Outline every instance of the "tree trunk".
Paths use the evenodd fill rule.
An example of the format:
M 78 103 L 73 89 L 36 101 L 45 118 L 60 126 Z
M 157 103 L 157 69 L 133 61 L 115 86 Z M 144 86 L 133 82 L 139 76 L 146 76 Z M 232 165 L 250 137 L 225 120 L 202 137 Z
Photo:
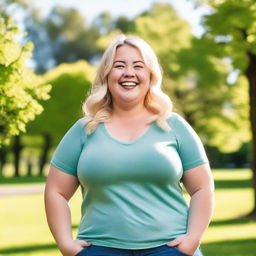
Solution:
M 47 161 L 48 155 L 51 145 L 51 138 L 49 134 L 45 134 L 44 137 L 44 144 L 42 153 L 40 158 L 39 169 L 39 176 L 43 176 L 43 169 Z
M 20 162 L 20 155 L 22 150 L 22 146 L 20 142 L 20 136 L 15 136 L 14 139 L 13 149 L 14 157 L 14 162 L 15 172 L 14 176 L 17 177 L 21 176 L 20 175 L 20 170 L 19 166 Z
M 32 170 L 33 166 L 32 161 L 30 157 L 28 157 L 27 162 L 27 175 L 28 177 L 32 177 Z
M 248 54 L 249 58 L 249 63 L 248 67 L 246 71 L 246 75 L 249 82 L 249 94 L 250 114 L 249 112 L 251 126 L 252 134 L 252 162 L 251 166 L 253 174 L 252 182 L 254 193 L 254 205 L 252 211 L 246 216 L 251 217 L 256 217 L 256 55 L 251 53 Z
M 0 177 L 3 177 L 3 169 L 6 163 L 7 150 L 5 146 L 1 146 L 3 147 L 0 147 Z

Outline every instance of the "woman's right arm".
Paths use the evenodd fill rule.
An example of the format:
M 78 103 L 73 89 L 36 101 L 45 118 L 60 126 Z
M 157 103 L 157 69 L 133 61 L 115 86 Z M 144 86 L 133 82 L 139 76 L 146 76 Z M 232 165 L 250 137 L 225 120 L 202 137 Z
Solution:
M 45 189 L 45 208 L 48 224 L 52 234 L 55 239 L 58 246 L 60 250 L 64 256 L 73 256 L 80 251 L 86 246 L 89 246 L 91 243 L 79 240 L 73 240 L 72 233 L 71 215 L 70 210 L 68 203 L 71 197 L 73 196 L 79 185 L 78 179 L 74 176 L 66 173 L 62 171 L 51 165 L 48 176 Z

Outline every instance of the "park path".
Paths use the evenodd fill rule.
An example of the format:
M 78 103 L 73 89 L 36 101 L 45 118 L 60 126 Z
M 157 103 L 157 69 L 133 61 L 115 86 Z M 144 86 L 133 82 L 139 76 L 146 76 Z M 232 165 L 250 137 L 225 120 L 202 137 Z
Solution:
M 45 185 L 46 184 L 38 184 L 34 185 L 15 185 L 1 186 L 0 184 L 0 197 L 15 196 L 19 195 L 23 195 L 34 194 L 43 193 Z

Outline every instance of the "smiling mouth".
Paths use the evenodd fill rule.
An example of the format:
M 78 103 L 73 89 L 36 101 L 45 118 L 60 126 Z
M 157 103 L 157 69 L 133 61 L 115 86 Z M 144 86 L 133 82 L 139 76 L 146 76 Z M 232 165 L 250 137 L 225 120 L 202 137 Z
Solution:
M 120 82 L 119 84 L 124 88 L 131 89 L 129 88 L 134 88 L 140 83 L 132 82 Z

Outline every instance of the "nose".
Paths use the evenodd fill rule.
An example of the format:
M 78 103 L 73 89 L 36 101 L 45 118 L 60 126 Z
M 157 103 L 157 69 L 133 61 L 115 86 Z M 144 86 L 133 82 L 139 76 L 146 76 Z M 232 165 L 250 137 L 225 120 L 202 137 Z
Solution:
M 129 67 L 127 67 L 124 71 L 123 76 L 126 77 L 134 77 L 135 75 L 133 68 Z

